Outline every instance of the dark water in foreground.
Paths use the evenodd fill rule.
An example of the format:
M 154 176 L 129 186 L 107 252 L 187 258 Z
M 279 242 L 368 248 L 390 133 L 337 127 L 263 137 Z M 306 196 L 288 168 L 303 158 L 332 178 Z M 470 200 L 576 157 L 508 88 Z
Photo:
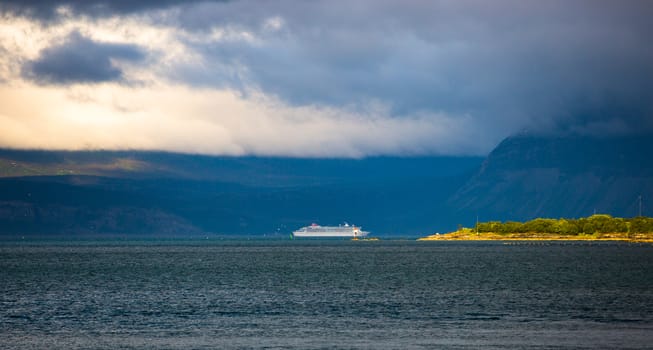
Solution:
M 505 245 L 500 243 L 382 242 L 216 241 L 212 242 L 9 244 L 0 245 L 0 349 L 195 349 L 240 348 L 295 349 L 326 348 L 413 349 L 432 348 L 459 349 L 576 349 L 653 348 L 653 246 L 629 244 L 554 243 L 534 245 Z

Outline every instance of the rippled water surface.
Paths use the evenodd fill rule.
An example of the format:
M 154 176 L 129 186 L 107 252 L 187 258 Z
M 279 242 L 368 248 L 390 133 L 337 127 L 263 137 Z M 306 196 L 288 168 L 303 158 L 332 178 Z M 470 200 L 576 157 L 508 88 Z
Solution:
M 212 241 L 208 242 L 166 242 L 0 243 L 0 349 L 203 349 L 226 348 L 306 349 L 319 348 L 405 349 L 560 349 L 653 349 L 653 245 L 571 243 L 523 244 L 386 241 L 374 242 L 326 241 Z

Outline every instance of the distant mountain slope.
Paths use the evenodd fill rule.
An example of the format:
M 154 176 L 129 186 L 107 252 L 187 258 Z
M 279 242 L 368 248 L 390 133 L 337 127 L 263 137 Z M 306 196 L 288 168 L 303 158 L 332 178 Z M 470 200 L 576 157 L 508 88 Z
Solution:
M 521 135 L 506 139 L 484 160 L 478 157 L 444 157 L 341 159 L 312 159 L 202 156 L 156 152 L 59 152 L 0 150 L 0 235 L 39 234 L 85 235 L 90 234 L 152 234 L 181 236 L 208 233 L 231 234 L 274 234 L 286 236 L 294 229 L 310 223 L 337 224 L 346 221 L 363 226 L 377 235 L 422 235 L 455 230 L 458 225 L 473 225 L 477 215 L 481 221 L 498 220 L 528 220 L 538 217 L 582 217 L 597 212 L 623 217 L 638 215 L 640 194 L 643 199 L 643 214 L 653 216 L 653 137 L 603 138 L 556 138 Z
M 283 187 L 345 183 L 381 183 L 391 180 L 453 176 L 479 165 L 483 157 L 375 157 L 360 159 L 345 159 L 213 156 L 159 152 L 135 151 L 57 151 L 0 149 L 0 177 L 83 175 L 119 178 L 168 178 L 207 181 L 231 182 L 250 186 Z
M 0 151 L 5 177 L 0 179 L 0 233 L 13 235 L 38 233 L 81 234 L 147 234 L 184 235 L 204 232 L 226 234 L 277 234 L 286 236 L 294 229 L 311 223 L 336 224 L 346 221 L 364 226 L 375 234 L 421 235 L 448 223 L 451 219 L 444 202 L 483 161 L 478 157 L 369 158 L 365 159 L 311 159 L 214 157 L 150 152 L 84 152 Z M 21 176 L 7 177 L 11 169 L 14 173 L 22 171 Z
M 639 210 L 638 196 L 643 196 L 645 214 L 653 215 L 653 136 L 606 138 L 570 137 L 540 137 L 521 135 L 506 139 L 488 156 L 477 173 L 448 200 L 448 204 L 458 212 L 473 216 L 479 215 L 482 220 L 527 220 L 537 217 L 577 217 L 590 215 L 595 212 L 627 217 L 636 216 Z

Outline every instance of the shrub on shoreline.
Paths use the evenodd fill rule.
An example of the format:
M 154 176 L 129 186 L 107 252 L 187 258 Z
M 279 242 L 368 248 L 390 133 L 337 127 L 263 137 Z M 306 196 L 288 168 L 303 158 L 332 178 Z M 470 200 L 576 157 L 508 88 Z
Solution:
M 653 232 L 653 218 L 648 217 L 620 218 L 604 214 L 598 214 L 588 217 L 575 219 L 563 218 L 557 219 L 539 218 L 529 221 L 523 223 L 515 221 L 508 221 L 504 222 L 496 221 L 483 222 L 476 225 L 475 230 L 480 233 L 496 233 L 500 234 L 521 233 L 539 233 L 565 235 L 593 235 L 607 233 L 646 233 Z

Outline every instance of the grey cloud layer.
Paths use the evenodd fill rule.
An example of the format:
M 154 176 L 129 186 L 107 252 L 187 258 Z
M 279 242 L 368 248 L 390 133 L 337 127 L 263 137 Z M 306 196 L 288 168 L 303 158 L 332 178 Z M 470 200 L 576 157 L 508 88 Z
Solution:
M 41 83 L 52 84 L 95 83 L 111 81 L 123 81 L 123 71 L 115 64 L 114 60 L 121 60 L 133 62 L 142 61 L 145 57 L 145 51 L 134 45 L 96 42 L 86 38 L 77 32 L 72 32 L 63 43 L 42 50 L 36 60 L 26 62 L 22 69 L 22 75 L 26 78 Z
M 296 2 L 264 3 L 250 9 L 253 3 L 201 4 L 180 13 L 180 25 L 193 30 L 202 30 L 214 25 L 245 29 L 257 34 L 262 40 L 253 43 L 241 41 L 193 44 L 211 62 L 218 62 L 220 66 L 186 75 L 191 80 L 201 75 L 203 84 L 229 81 L 238 86 L 257 86 L 295 104 L 347 105 L 367 100 L 377 100 L 389 103 L 396 115 L 427 111 L 474 115 L 480 125 L 505 130 L 511 125 L 536 129 L 581 130 L 592 132 L 640 130 L 653 127 L 653 46 L 649 38 L 653 30 L 653 3 L 645 1 L 613 2 L 609 1 L 487 2 L 376 2 L 370 3 Z M 264 25 L 271 16 L 279 16 L 285 25 L 277 30 L 270 30 Z M 241 69 L 235 79 L 232 70 L 224 69 L 225 63 Z
M 3 0 L 0 4 L 0 10 L 26 16 L 45 21 L 57 20 L 59 16 L 58 9 L 62 7 L 66 7 L 77 15 L 86 15 L 94 17 L 104 17 L 119 14 L 127 14 L 167 8 L 175 5 L 196 3 L 201 0 L 141 0 L 137 1 L 129 0 L 23 0 Z
M 155 25 L 173 26 L 190 35 L 180 37 L 188 50 L 202 57 L 202 63 L 179 64 L 163 74 L 179 83 L 195 86 L 237 89 L 245 93 L 254 90 L 277 96 L 291 105 L 353 106 L 379 102 L 388 106 L 396 119 L 428 112 L 471 118 L 473 125 L 497 140 L 521 129 L 599 133 L 628 132 L 653 129 L 653 45 L 650 36 L 653 32 L 653 2 L 647 1 L 470 1 L 274 1 L 189 2 L 183 1 L 132 2 L 128 1 L 61 1 L 8 1 L 4 7 L 40 18 L 56 16 L 55 5 L 68 5 L 74 13 L 100 17 L 172 9 L 163 16 L 152 16 Z M 41 81 L 64 83 L 121 79 L 121 71 L 111 63 L 111 58 L 137 60 L 142 58 L 136 46 L 95 43 L 81 36 L 42 52 L 41 57 L 25 66 L 26 76 Z M 224 39 L 211 41 L 200 39 L 216 28 L 226 32 Z M 253 40 L 243 40 L 237 33 L 249 33 Z

